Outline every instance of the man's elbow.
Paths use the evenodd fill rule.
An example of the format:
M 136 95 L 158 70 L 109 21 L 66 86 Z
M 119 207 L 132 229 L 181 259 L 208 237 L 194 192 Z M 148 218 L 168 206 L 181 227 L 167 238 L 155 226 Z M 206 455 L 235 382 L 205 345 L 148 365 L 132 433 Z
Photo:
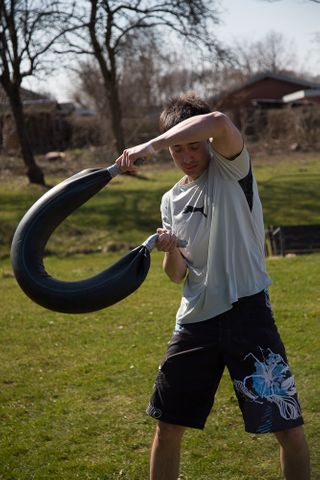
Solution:
M 173 283 L 177 284 L 181 284 L 183 282 L 184 278 L 185 277 L 171 276 L 170 279 Z
M 166 254 L 163 261 L 163 269 L 166 274 L 171 281 L 177 284 L 182 283 L 186 275 L 187 271 L 187 266 L 179 251 L 178 251 L 173 255 Z
M 187 272 L 180 273 L 182 272 L 173 271 L 175 272 L 169 271 L 165 271 L 165 272 L 169 278 L 173 283 L 180 284 L 184 281 L 186 273 Z

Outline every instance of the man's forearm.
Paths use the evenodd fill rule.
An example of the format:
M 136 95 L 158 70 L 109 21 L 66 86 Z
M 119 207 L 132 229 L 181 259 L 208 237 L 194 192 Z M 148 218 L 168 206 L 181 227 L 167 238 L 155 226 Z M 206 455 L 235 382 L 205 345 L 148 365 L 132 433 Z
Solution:
M 235 154 L 239 154 L 243 147 L 243 139 L 241 134 L 228 117 L 220 112 L 212 112 L 208 114 L 193 116 L 179 123 L 169 130 L 149 142 L 149 147 L 155 151 L 159 151 L 178 144 L 193 143 L 211 139 L 215 149 L 217 151 L 227 158 L 234 156 Z
M 207 114 L 189 118 L 152 140 L 152 145 L 155 150 L 160 150 L 165 149 L 174 144 L 194 142 L 205 140 L 211 137 L 216 125 L 220 122 L 216 119 L 214 112 L 210 114 Z
M 166 252 L 164 257 L 163 264 L 163 269 L 170 279 L 172 281 L 176 283 L 181 283 L 186 275 L 187 270 L 187 266 L 185 261 L 178 248 L 176 248 L 171 252 Z

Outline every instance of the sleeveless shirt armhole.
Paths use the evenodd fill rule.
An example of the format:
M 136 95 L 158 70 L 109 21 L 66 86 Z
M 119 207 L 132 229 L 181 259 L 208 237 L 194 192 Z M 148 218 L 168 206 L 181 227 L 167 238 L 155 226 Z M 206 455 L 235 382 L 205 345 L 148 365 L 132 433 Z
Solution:
M 232 178 L 238 181 L 248 175 L 251 169 L 251 159 L 248 150 L 244 144 L 241 152 L 232 160 L 228 159 L 213 149 L 213 156 L 216 163 L 219 171 L 222 176 L 228 178 Z
M 215 150 L 213 146 L 211 144 L 213 152 L 221 157 L 225 160 L 229 162 L 232 162 L 238 158 L 243 152 L 245 148 L 245 143 L 243 138 L 243 144 L 241 149 L 239 153 L 236 154 L 230 158 L 226 157 L 220 153 L 216 150 Z

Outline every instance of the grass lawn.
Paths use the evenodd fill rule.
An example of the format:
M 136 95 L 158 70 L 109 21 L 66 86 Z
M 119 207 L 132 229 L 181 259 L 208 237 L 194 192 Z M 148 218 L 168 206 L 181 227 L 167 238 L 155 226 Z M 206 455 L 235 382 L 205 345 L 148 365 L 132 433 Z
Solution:
M 1 391 L 0 395 L 1 411 L 0 478 L 4 480 L 57 479 L 120 479 L 139 480 L 148 478 L 148 452 L 154 424 L 144 413 L 158 365 L 171 334 L 181 286 L 168 283 L 161 270 L 161 254 L 153 252 L 151 269 L 145 283 L 136 293 L 117 305 L 99 312 L 82 315 L 66 315 L 47 311 L 34 304 L 20 292 L 10 273 L 10 266 L 7 260 L 1 262 L 1 283 L 2 299 L 0 366 Z M 268 268 L 274 280 L 271 295 L 279 328 L 285 342 L 300 393 L 312 455 L 313 479 L 320 479 L 320 460 L 318 454 L 320 423 L 319 345 L 320 311 L 318 280 L 320 273 L 320 255 L 268 260 Z M 266 480 L 279 479 L 277 447 L 272 435 L 260 436 L 243 433 L 241 418 L 229 380 L 225 374 L 214 408 L 204 432 L 190 431 L 185 436 L 181 473 L 183 479 L 228 479 L 240 480 L 262 478 Z M 60 259 L 52 257 L 47 260 L 48 270 L 59 277 L 67 271 L 83 277 L 114 260 L 117 254 L 83 256 Z
M 110 184 L 70 216 L 54 233 L 47 246 L 48 252 L 61 255 L 78 252 L 84 249 L 95 249 L 113 241 L 126 243 L 133 246 L 139 244 L 154 231 L 160 223 L 159 203 L 162 195 L 181 176 L 175 168 L 154 166 L 140 169 L 144 179 L 132 178 L 125 176 L 116 177 Z M 258 180 L 260 192 L 264 207 L 265 225 L 289 224 L 320 223 L 320 163 L 315 154 L 297 155 L 286 157 L 272 157 L 268 159 L 253 158 L 254 171 Z M 8 255 L 10 242 L 17 224 L 25 212 L 44 191 L 41 187 L 27 184 L 25 180 L 15 181 L 10 180 L 1 182 L 0 193 L 1 215 L 0 228 L 0 258 Z M 66 177 L 58 177 L 52 174 L 47 176 L 49 183 L 54 184 Z M 95 163 L 89 163 L 86 167 L 95 167 Z M 78 171 L 80 166 L 74 166 L 74 172 Z
M 33 303 L 20 291 L 12 275 L 8 256 L 10 240 L 19 218 L 42 192 L 40 188 L 13 180 L 1 182 L 0 190 L 1 212 L 0 235 L 0 282 L 2 305 L 0 316 L 0 480 L 109 480 L 116 479 L 139 480 L 148 479 L 148 453 L 155 422 L 144 414 L 158 366 L 172 332 L 181 287 L 170 283 L 161 270 L 161 254 L 153 251 L 151 269 L 146 281 L 138 291 L 117 305 L 99 312 L 81 315 L 68 315 L 47 311 Z M 143 170 L 144 180 L 123 177 L 114 179 L 105 189 L 73 215 L 59 228 L 47 247 L 53 254 L 45 259 L 48 272 L 61 278 L 84 278 L 97 272 L 118 258 L 120 253 L 105 253 L 58 258 L 63 254 L 87 248 L 104 247 L 110 240 L 135 245 L 141 243 L 159 224 L 159 201 L 163 192 L 179 177 L 174 169 Z M 319 442 L 320 438 L 319 330 L 320 326 L 320 295 L 319 290 L 320 254 L 268 260 L 268 269 L 274 281 L 270 293 L 279 329 L 285 342 L 300 394 L 312 456 L 313 480 L 320 480 Z M 204 432 L 188 431 L 185 437 L 180 480 L 280 480 L 277 446 L 272 436 L 244 434 L 241 419 L 229 379 L 225 374 L 214 407 Z M 319 164 L 314 156 L 301 157 L 297 155 L 277 162 L 256 162 L 255 169 L 264 206 L 266 224 L 320 223 Z

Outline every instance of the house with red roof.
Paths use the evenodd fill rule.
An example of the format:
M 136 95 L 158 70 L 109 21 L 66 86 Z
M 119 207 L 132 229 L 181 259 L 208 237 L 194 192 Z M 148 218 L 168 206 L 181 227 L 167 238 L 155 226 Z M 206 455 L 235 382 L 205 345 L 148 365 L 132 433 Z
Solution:
M 265 72 L 257 75 L 252 78 L 239 87 L 223 94 L 216 100 L 216 108 L 224 112 L 230 116 L 239 128 L 243 127 L 244 121 L 249 113 L 256 108 L 264 109 L 275 108 L 283 108 L 287 106 L 294 106 L 320 104 L 320 84 L 292 76 Z

